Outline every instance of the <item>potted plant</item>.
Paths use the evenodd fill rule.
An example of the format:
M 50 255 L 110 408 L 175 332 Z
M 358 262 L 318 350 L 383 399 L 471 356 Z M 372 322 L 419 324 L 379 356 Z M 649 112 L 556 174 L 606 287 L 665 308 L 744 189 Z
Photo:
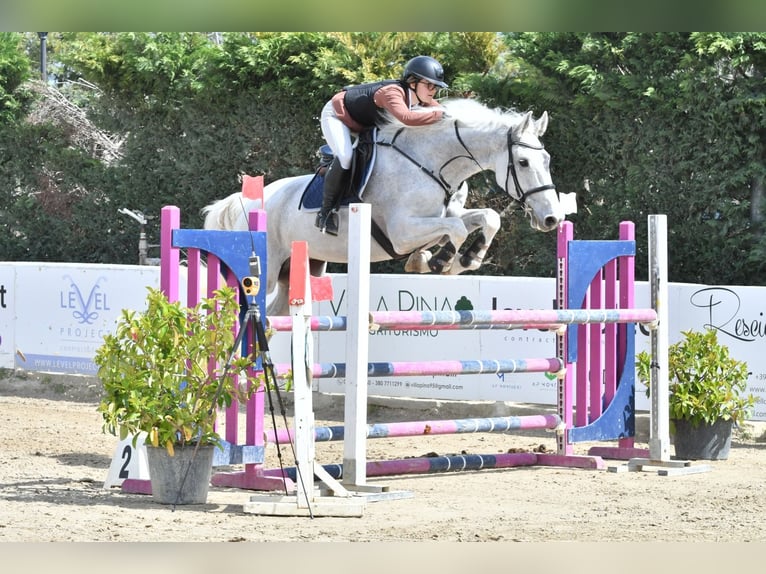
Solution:
M 755 403 L 755 397 L 751 394 L 745 394 L 748 375 L 747 364 L 730 356 L 728 347 L 718 341 L 716 330 L 711 329 L 703 332 L 691 330 L 682 332 L 682 340 L 669 346 L 668 376 L 669 380 L 669 415 L 676 457 L 680 459 L 724 460 L 728 457 L 733 425 L 741 426 L 749 415 Z M 648 397 L 651 365 L 651 355 L 646 352 L 637 354 L 637 376 L 646 386 L 646 392 Z
M 233 287 L 223 287 L 191 309 L 170 301 L 160 289 L 148 288 L 146 310 L 140 313 L 130 310 L 123 310 L 114 333 L 105 337 L 94 358 L 104 393 L 97 410 L 103 416 L 103 431 L 119 436 L 122 441 L 132 434 L 134 447 L 140 435 L 145 437 L 149 473 L 154 500 L 171 504 L 205 503 L 207 496 L 212 467 L 213 449 L 223 444 L 216 430 L 217 410 L 231 405 L 233 401 L 245 401 L 258 388 L 259 380 L 248 368 L 253 361 L 234 352 L 240 307 Z M 200 463 L 198 472 L 192 464 Z

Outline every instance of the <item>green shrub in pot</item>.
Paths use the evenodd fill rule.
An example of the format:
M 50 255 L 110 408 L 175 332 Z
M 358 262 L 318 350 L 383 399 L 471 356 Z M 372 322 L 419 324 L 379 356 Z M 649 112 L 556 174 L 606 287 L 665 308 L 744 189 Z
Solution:
M 221 438 L 215 428 L 218 409 L 228 407 L 234 401 L 246 401 L 258 388 L 260 377 L 248 374 L 247 368 L 252 362 L 250 358 L 232 354 L 236 336 L 234 328 L 239 322 L 239 307 L 236 291 L 230 287 L 222 287 L 209 298 L 203 298 L 194 308 L 187 308 L 177 302 L 170 302 L 161 290 L 148 288 L 146 311 L 123 310 L 114 334 L 106 335 L 94 358 L 104 393 L 97 410 L 103 416 L 103 430 L 121 438 L 145 432 L 147 446 L 163 446 L 172 457 L 175 447 L 193 444 L 221 446 Z M 207 369 L 211 361 L 216 362 L 213 370 Z
M 729 421 L 740 427 L 751 414 L 756 398 L 751 394 L 746 394 L 748 371 L 747 363 L 730 357 L 729 348 L 718 341 L 717 330 L 702 331 L 688 330 L 682 332 L 683 339 L 670 346 L 668 370 L 669 386 L 669 417 L 671 421 L 686 420 L 696 427 L 702 424 L 711 425 L 720 420 Z M 651 371 L 651 355 L 646 352 L 637 354 L 637 374 L 640 381 L 646 385 L 646 392 L 648 397 Z

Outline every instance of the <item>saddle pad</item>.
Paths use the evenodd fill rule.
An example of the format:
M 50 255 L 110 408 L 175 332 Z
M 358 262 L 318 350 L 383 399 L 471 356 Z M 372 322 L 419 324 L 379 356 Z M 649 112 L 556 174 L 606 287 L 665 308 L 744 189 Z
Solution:
M 344 196 L 340 203 L 341 207 L 346 207 L 351 203 L 359 202 L 361 198 L 372 171 L 376 156 L 376 147 L 370 143 L 372 150 L 367 159 L 360 174 L 356 177 L 352 183 L 353 188 L 348 195 Z M 305 189 L 301 197 L 299 204 L 299 209 L 310 212 L 319 210 L 322 202 L 324 181 L 324 176 L 318 170 Z
M 318 173 L 316 173 L 303 192 L 299 205 L 299 209 L 306 211 L 318 211 L 321 206 L 323 193 L 324 177 Z
M 324 176 L 318 173 L 316 173 L 303 192 L 299 205 L 299 209 L 310 212 L 319 210 L 322 202 L 324 181 Z M 351 203 L 359 202 L 362 194 L 362 189 L 356 190 L 356 195 L 348 195 L 344 197 L 340 203 L 341 207 L 346 207 Z M 369 176 L 369 171 L 363 183 L 364 186 Z

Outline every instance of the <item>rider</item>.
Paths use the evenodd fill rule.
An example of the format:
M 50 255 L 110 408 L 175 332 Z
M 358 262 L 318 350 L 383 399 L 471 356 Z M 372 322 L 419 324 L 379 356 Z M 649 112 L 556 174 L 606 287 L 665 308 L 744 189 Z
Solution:
M 443 108 L 433 99 L 438 88 L 447 88 L 441 64 L 432 57 L 420 55 L 408 60 L 400 79 L 382 81 L 346 87 L 334 96 L 324 107 L 321 114 L 321 128 L 325 139 L 334 154 L 334 161 L 325 174 L 323 202 L 315 223 L 318 228 L 332 235 L 338 235 L 337 203 L 340 199 L 341 191 L 347 187 L 353 152 L 351 135 L 384 123 L 384 109 L 405 125 L 415 126 L 433 123 L 443 118 Z

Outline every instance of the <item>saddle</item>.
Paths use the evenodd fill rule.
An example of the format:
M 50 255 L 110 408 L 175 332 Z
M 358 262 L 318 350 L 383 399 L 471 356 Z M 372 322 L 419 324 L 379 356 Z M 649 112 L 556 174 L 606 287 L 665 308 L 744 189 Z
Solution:
M 373 128 L 360 133 L 354 148 L 352 162 L 350 182 L 347 189 L 343 191 L 339 206 L 343 206 L 362 201 L 362 195 L 375 163 L 376 151 L 375 139 L 377 130 Z M 298 205 L 298 210 L 311 211 L 318 211 L 321 207 L 324 188 L 324 175 L 335 158 L 329 146 L 325 144 L 318 150 L 319 162 L 314 175 L 304 190 Z M 400 254 L 395 251 L 391 242 L 373 218 L 371 222 L 371 235 L 393 260 L 406 259 L 410 254 Z
M 340 206 L 347 206 L 348 204 L 361 201 L 362 194 L 371 173 L 375 158 L 375 128 L 360 133 L 355 144 L 348 187 L 343 192 L 340 202 Z M 319 162 L 315 170 L 314 176 L 307 185 L 302 194 L 299 204 L 299 209 L 310 211 L 317 211 L 321 207 L 324 184 L 324 175 L 334 159 L 333 154 L 329 146 L 325 144 L 318 149 Z

